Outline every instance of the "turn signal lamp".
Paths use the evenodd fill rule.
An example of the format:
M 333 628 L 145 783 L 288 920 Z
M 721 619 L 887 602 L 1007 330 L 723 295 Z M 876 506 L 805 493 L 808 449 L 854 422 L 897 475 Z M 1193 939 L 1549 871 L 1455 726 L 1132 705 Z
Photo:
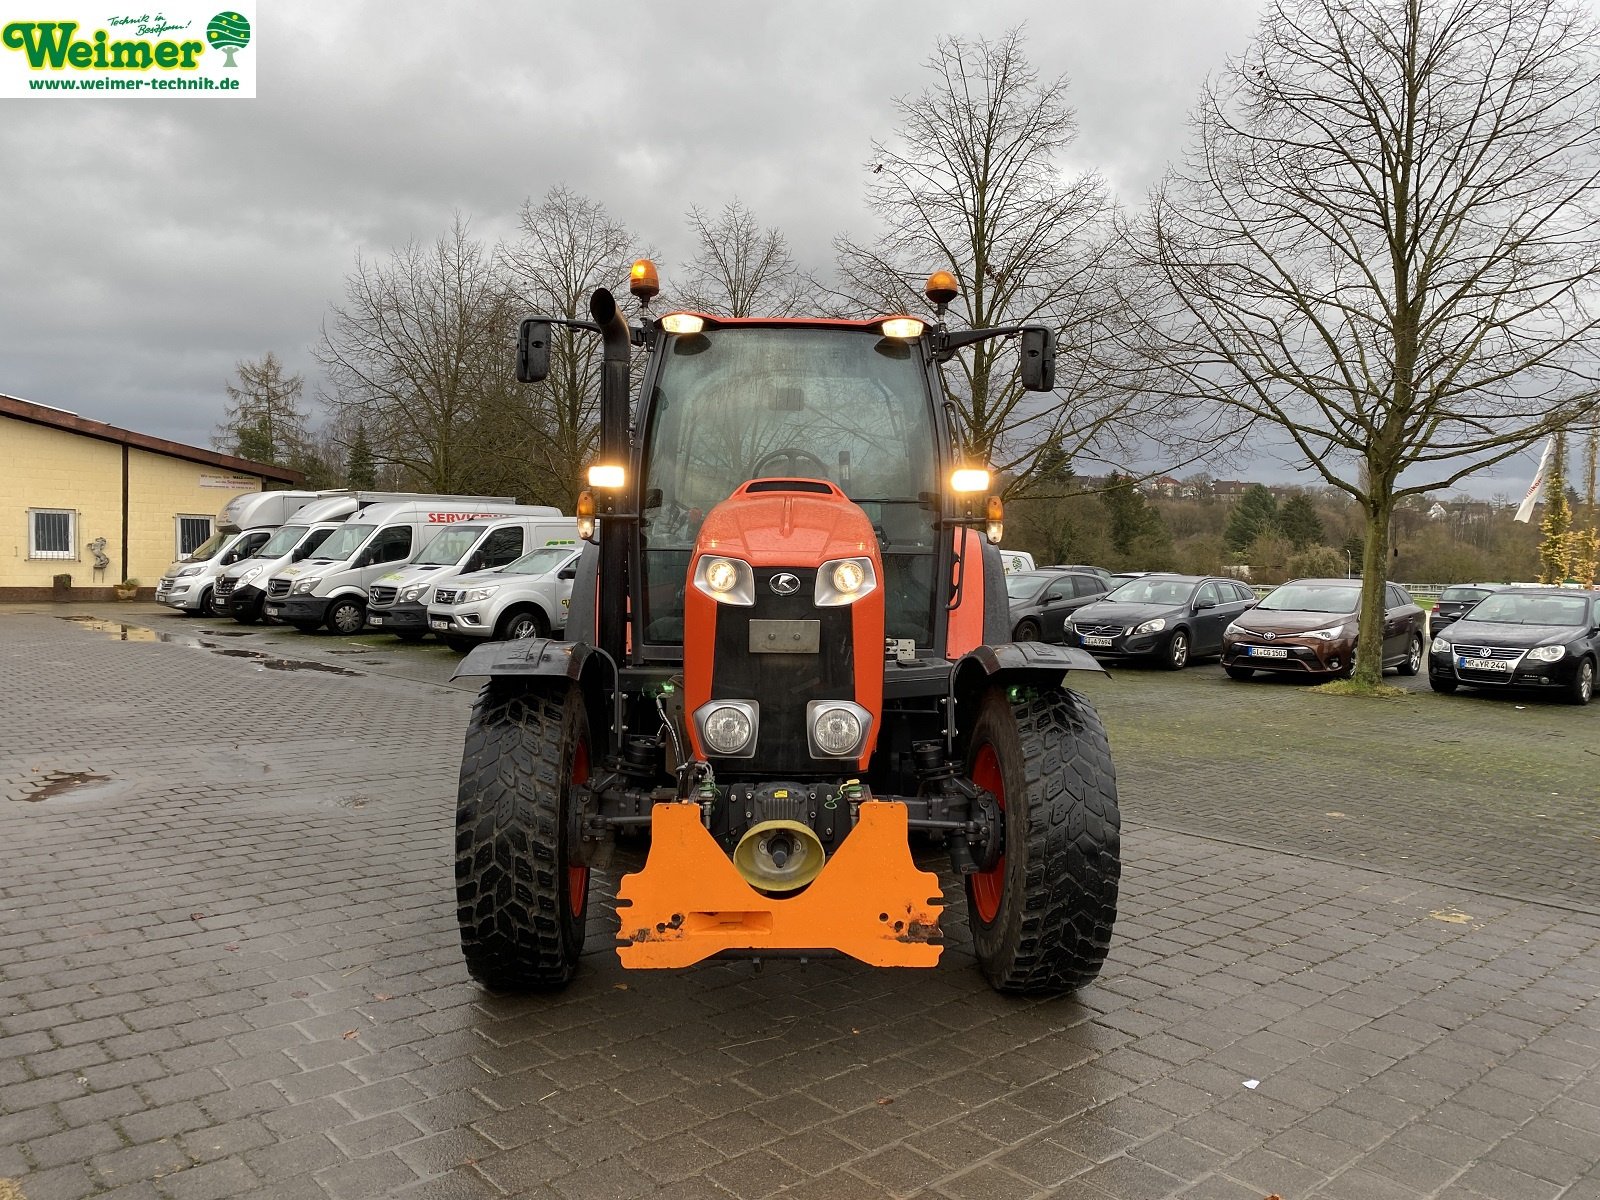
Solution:
M 653 261 L 648 259 L 638 259 L 632 265 L 630 271 L 630 292 L 642 303 L 647 303 L 659 293 L 659 281 L 657 269 Z
M 957 281 L 952 273 L 940 270 L 930 275 L 925 286 L 925 295 L 930 302 L 941 307 L 947 305 L 956 298 L 959 292 Z
M 575 509 L 577 533 L 584 541 L 595 542 L 596 520 L 596 506 L 592 492 L 585 490 L 579 493 Z
M 592 488 L 607 490 L 617 490 L 623 488 L 625 481 L 625 470 L 623 466 L 607 464 L 594 464 L 589 467 L 587 473 L 587 483 Z
M 925 327 L 925 323 L 919 319 L 906 317 L 888 319 L 882 322 L 881 330 L 885 337 L 910 340 L 921 336 Z
M 705 323 L 703 318 L 699 315 L 687 313 L 672 313 L 661 318 L 660 325 L 665 331 L 675 334 L 693 335 L 702 332 Z
M 998 545 L 1003 538 L 1004 520 L 1003 503 L 999 495 L 990 495 L 987 500 L 986 509 L 986 538 L 992 544 Z
M 954 471 L 950 481 L 952 490 L 958 493 L 972 493 L 986 491 L 990 485 L 990 472 L 985 468 L 959 468 Z

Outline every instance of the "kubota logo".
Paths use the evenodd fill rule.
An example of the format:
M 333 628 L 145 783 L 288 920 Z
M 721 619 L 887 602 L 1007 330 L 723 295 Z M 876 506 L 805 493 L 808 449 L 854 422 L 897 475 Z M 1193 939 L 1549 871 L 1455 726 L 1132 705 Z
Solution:
M 800 582 L 797 576 L 788 572 L 780 572 L 772 577 L 769 586 L 774 593 L 781 596 L 792 595 L 799 590 Z

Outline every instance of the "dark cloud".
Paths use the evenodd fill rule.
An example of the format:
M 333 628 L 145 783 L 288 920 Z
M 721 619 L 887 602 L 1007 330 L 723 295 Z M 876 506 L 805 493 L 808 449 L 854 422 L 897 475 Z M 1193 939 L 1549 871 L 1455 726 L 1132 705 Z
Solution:
M 560 183 L 601 202 L 643 242 L 659 247 L 667 273 L 691 250 L 683 216 L 692 205 L 715 210 L 737 195 L 764 224 L 783 229 L 800 264 L 826 270 L 835 234 L 871 232 L 861 193 L 873 140 L 893 136 L 895 98 L 915 98 L 929 83 L 924 65 L 938 36 L 983 37 L 1025 24 L 1029 57 L 1042 76 L 1068 75 L 1080 128 L 1072 168 L 1097 171 L 1133 206 L 1186 142 L 1186 116 L 1203 78 L 1247 42 L 1258 0 L 1140 0 L 1118 5 L 1073 0 L 1049 9 L 1007 0 L 980 6 L 935 0 L 912 6 L 820 0 L 805 7 L 713 0 L 682 7 L 631 1 L 601 6 L 400 2 L 333 5 L 277 0 L 257 12 L 258 99 L 237 101 L 5 100 L 0 130 L 0 390 L 150 433 L 205 445 L 223 412 L 223 388 L 237 361 L 274 351 L 315 390 L 319 380 L 309 349 L 356 258 L 439 236 L 458 212 L 488 241 L 512 232 L 520 204 Z

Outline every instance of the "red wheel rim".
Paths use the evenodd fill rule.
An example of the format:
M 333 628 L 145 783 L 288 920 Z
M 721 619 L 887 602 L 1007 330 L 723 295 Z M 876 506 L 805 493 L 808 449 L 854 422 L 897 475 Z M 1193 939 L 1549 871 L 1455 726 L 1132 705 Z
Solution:
M 970 875 L 970 898 L 979 920 L 986 925 L 991 924 L 998 915 L 1004 894 L 1006 861 L 1003 853 L 990 869 Z M 998 758 L 991 744 L 984 744 L 979 750 L 971 774 L 972 782 L 993 794 L 1002 813 L 1005 808 L 1005 795 L 1003 778 Z
M 575 916 L 584 910 L 589 878 L 589 867 L 569 865 L 567 869 L 567 901 L 570 913 Z M 585 783 L 589 777 L 590 771 L 589 750 L 586 740 L 580 740 L 573 750 L 570 779 L 573 784 Z

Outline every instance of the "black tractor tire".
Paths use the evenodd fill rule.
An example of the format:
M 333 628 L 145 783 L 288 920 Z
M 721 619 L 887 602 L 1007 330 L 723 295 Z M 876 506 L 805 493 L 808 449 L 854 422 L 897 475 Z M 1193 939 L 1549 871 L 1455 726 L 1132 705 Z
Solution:
M 1109 949 L 1116 914 L 1120 871 L 1120 821 L 1114 768 L 1103 724 L 1087 700 L 1076 692 L 1055 688 L 1011 704 L 1006 687 L 994 686 L 984 695 L 969 742 L 968 775 L 997 796 L 1004 808 L 1005 844 L 1002 858 L 991 870 L 967 877 L 968 917 L 976 960 L 993 987 L 1004 994 L 1055 995 L 1086 985 L 1098 975 Z
M 1403 676 L 1414 677 L 1421 671 L 1425 656 L 1425 650 L 1421 633 L 1413 635 L 1408 643 L 1406 659 L 1397 667 L 1397 673 Z
M 1042 629 L 1038 622 L 1026 618 L 1016 626 L 1013 642 L 1042 641 Z
M 397 630 L 392 632 L 401 642 L 412 644 L 421 642 L 426 636 L 426 632 L 421 630 Z
M 517 640 L 525 638 L 547 638 L 550 634 L 550 625 L 542 610 L 535 608 L 523 608 L 512 610 L 503 616 L 496 633 L 497 640 Z
M 455 865 L 458 917 L 463 954 L 471 977 L 493 991 L 519 992 L 559 990 L 572 980 L 584 942 L 590 873 L 570 859 L 569 784 L 587 779 L 590 762 L 589 728 L 581 694 L 573 685 L 492 680 L 480 693 L 469 722 L 458 792 Z
M 347 636 L 358 634 L 366 627 L 365 603 L 347 595 L 331 602 L 325 614 L 325 622 L 330 631 L 340 635 Z
M 1459 685 L 1458 681 L 1452 679 L 1430 676 L 1429 681 L 1430 687 L 1434 692 L 1442 694 L 1453 694 L 1457 689 Z
M 1174 631 L 1168 640 L 1161 661 L 1162 666 L 1169 670 L 1181 670 L 1188 664 L 1190 653 L 1190 636 L 1188 630 L 1180 628 Z
M 1593 697 L 1596 677 L 1596 667 L 1594 658 L 1586 657 L 1579 661 L 1573 679 L 1567 689 L 1564 697 L 1567 703 L 1578 706 L 1588 705 Z
M 295 620 L 288 623 L 300 632 L 308 634 L 315 633 L 320 627 L 320 622 L 314 621 Z
M 1230 665 L 1224 665 L 1225 672 L 1230 679 L 1237 680 L 1247 680 L 1253 677 L 1255 673 L 1253 668 Z

